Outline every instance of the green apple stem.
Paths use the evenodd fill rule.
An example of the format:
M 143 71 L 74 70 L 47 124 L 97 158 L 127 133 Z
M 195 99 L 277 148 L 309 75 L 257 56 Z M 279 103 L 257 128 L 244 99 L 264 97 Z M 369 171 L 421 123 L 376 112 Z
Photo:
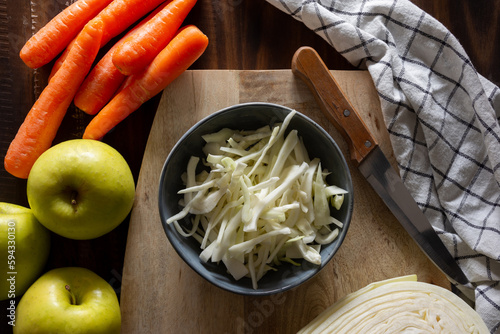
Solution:
M 66 290 L 68 291 L 70 295 L 71 303 L 73 305 L 77 305 L 75 296 L 74 295 L 69 285 L 65 285 Z
M 77 200 L 78 192 L 76 191 L 72 191 L 71 196 L 71 204 L 75 212 L 77 211 L 77 204 L 78 204 Z

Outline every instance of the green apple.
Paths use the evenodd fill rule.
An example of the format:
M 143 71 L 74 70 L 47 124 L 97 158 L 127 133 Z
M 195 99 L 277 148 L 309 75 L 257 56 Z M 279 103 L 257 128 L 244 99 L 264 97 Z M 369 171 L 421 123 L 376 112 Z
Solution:
M 50 230 L 64 237 L 81 240 L 94 238 L 104 235 L 118 226 L 127 216 L 133 205 L 135 193 L 135 186 L 133 176 L 127 163 L 121 154 L 109 145 L 96 140 L 84 139 L 74 139 L 57 144 L 46 151 L 37 159 L 30 172 L 27 183 L 27 194 L 29 204 L 34 214 L 41 223 Z
M 46 263 L 49 254 L 50 246 L 50 232 L 38 222 L 31 210 L 25 207 L 0 201 L 0 300 L 12 299 L 23 294 L 29 287 L 40 275 Z
M 17 307 L 14 334 L 28 333 L 32 334 L 39 333 L 104 333 L 108 334 L 120 333 L 121 325 L 121 316 L 119 303 L 115 292 L 109 283 L 93 272 L 87 269 L 78 267 L 65 267 L 51 270 L 40 277 L 26 292 L 21 299 Z

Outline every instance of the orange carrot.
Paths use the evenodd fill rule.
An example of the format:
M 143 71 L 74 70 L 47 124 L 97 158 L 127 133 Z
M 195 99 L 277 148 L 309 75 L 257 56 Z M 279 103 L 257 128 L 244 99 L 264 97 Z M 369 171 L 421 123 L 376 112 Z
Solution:
M 76 39 L 76 38 L 70 42 L 61 55 L 55 62 L 51 70 L 51 73 L 49 74 L 48 81 L 50 81 L 60 67 L 61 67 L 69 52 Z
M 103 26 L 101 21 L 93 19 L 89 22 L 78 36 L 66 59 L 34 104 L 10 145 L 4 160 L 5 169 L 11 174 L 20 178 L 27 178 L 32 167 L 39 156 L 51 146 L 56 134 L 77 89 L 90 69 L 91 65 L 99 50 Z
M 113 55 L 113 63 L 123 74 L 128 75 L 139 72 L 147 66 L 155 57 L 172 39 L 195 4 L 197 0 L 173 0 L 141 28 L 136 31 L 128 37 L 119 46 Z
M 76 93 L 74 100 L 74 105 L 81 110 L 90 115 L 94 115 L 108 102 L 124 80 L 126 76 L 119 72 L 113 64 L 111 59 L 111 55 L 108 53 L 101 58 L 101 59 L 93 68 Z M 110 49 L 110 53 L 114 50 Z
M 96 16 L 104 22 L 103 37 L 100 45 L 103 46 L 112 39 L 124 31 L 135 22 L 157 7 L 166 0 L 114 0 Z
M 32 68 L 38 68 L 48 63 L 57 56 L 82 29 L 88 21 L 94 17 L 113 0 L 80 0 L 67 7 L 50 21 L 26 42 L 20 52 L 20 56 L 26 65 Z
M 170 42 L 158 55 L 144 71 L 130 77 L 130 80 L 100 112 L 94 117 L 85 130 L 83 138 L 94 139 L 100 139 L 119 123 L 148 100 L 159 93 L 194 63 L 204 52 L 208 44 L 208 38 L 195 26 L 189 25 L 179 31 L 177 35 Z
M 164 3 L 158 7 L 109 49 L 109 50 L 93 68 L 78 90 L 75 96 L 74 101 L 75 106 L 90 115 L 94 115 L 106 105 L 116 92 L 126 77 L 114 65 L 112 61 L 112 56 L 118 46 L 129 36 L 135 31 L 141 27 L 169 3 Z

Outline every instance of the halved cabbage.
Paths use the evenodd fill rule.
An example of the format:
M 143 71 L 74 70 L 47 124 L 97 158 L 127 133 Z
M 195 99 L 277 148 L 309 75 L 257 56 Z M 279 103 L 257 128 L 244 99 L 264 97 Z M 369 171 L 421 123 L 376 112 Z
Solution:
M 466 333 L 489 334 L 488 329 L 478 313 L 459 297 L 452 292 L 442 287 L 428 283 L 418 282 L 416 275 L 408 275 L 373 283 L 344 297 L 326 309 L 307 325 L 298 332 L 298 334 L 318 334 L 333 333 L 337 334 L 346 333 L 352 334 L 359 333 L 442 333 L 457 334 Z

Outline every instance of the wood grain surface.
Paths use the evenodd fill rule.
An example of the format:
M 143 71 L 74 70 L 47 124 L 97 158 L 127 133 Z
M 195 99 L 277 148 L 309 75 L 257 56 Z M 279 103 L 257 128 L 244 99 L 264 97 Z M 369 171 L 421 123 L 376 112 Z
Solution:
M 205 281 L 182 261 L 168 241 L 162 228 L 158 210 L 158 181 L 164 161 L 177 140 L 196 122 L 222 108 L 245 102 L 269 102 L 281 104 L 305 113 L 330 133 L 348 160 L 349 154 L 346 143 L 335 128 L 323 115 L 306 85 L 288 70 L 262 71 L 195 70 L 186 72 L 163 92 L 146 148 L 137 187 L 137 195 L 130 222 L 122 282 L 121 300 L 123 333 L 158 333 L 164 331 L 171 333 L 294 333 L 314 318 L 317 314 L 340 298 L 374 281 L 410 274 L 417 274 L 420 281 L 429 282 L 449 288 L 449 283 L 444 276 L 424 255 L 379 198 L 353 164 L 349 162 L 354 188 L 354 208 L 352 220 L 345 241 L 331 262 L 313 279 L 290 291 L 267 297 L 245 297 L 227 292 Z M 335 78 L 381 145 L 382 149 L 396 167 L 383 121 L 377 94 L 368 73 L 360 71 L 333 71 Z
M 185 22 L 195 24 L 210 38 L 210 44 L 206 52 L 191 68 L 197 69 L 262 70 L 289 69 L 292 56 L 299 47 L 306 45 L 314 47 L 330 69 L 341 70 L 356 69 L 316 34 L 290 16 L 278 10 L 264 0 L 198 0 L 197 4 Z M 8 146 L 45 83 L 52 64 L 35 71 L 24 65 L 18 56 L 20 49 L 30 36 L 74 0 L 0 0 L 0 159 L 3 159 Z M 412 2 L 443 23 L 461 42 L 478 72 L 498 85 L 500 84 L 500 31 L 497 26 L 500 19 L 500 1 L 482 0 L 413 0 Z M 129 223 L 128 219 L 116 229 L 107 235 L 91 241 L 73 241 L 53 235 L 51 253 L 45 270 L 63 266 L 83 266 L 96 272 L 112 285 L 120 297 L 122 274 Z M 137 181 L 144 153 L 159 101 L 160 95 L 147 103 L 113 130 L 104 140 L 121 152 L 129 164 Z M 25 180 L 16 179 L 7 173 L 1 165 L 0 170 L 0 200 L 27 206 Z M 55 142 L 79 137 L 90 118 L 71 107 Z M 10 333 L 13 329 L 4 321 L 0 321 L 0 333 Z M 0 302 L 1 314 L 3 320 L 8 301 Z

